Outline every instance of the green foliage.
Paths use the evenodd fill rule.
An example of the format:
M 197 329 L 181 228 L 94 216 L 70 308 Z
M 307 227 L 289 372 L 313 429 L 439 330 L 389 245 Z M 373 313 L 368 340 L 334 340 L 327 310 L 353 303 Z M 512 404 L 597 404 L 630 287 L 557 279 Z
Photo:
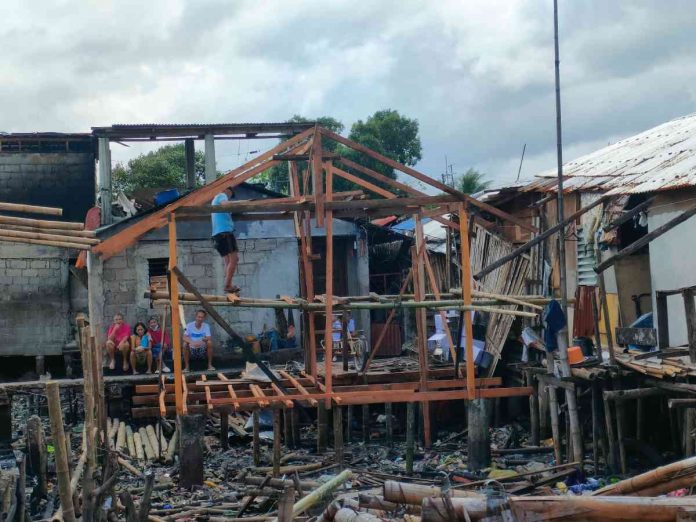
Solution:
M 457 179 L 457 189 L 466 194 L 473 194 L 485 189 L 490 185 L 491 181 L 485 179 L 486 175 L 473 168 L 469 168 L 466 172 Z
M 377 112 L 364 121 L 360 120 L 353 124 L 349 135 L 350 139 L 405 165 L 414 166 L 421 158 L 421 144 L 419 136 L 419 126 L 417 120 L 404 117 L 394 110 L 383 110 Z M 324 138 L 321 143 L 325 151 L 338 154 L 395 180 L 396 175 L 393 169 L 361 153 L 344 146 L 330 139 Z M 263 175 L 254 179 L 265 184 L 269 189 L 284 193 L 289 193 L 287 164 L 284 163 L 275 167 Z M 289 122 L 303 122 L 316 121 L 323 127 L 340 134 L 345 126 L 334 118 L 326 116 L 312 120 L 296 115 Z M 341 178 L 334 177 L 334 191 L 342 191 L 358 189 L 356 185 Z M 359 172 L 351 172 L 362 178 L 367 177 Z M 384 185 L 371 179 L 370 181 L 379 185 Z M 300 164 L 300 168 L 306 168 L 306 164 Z
M 268 189 L 285 194 L 289 194 L 289 175 L 287 162 L 283 162 L 260 175 L 254 178 L 254 182 L 263 183 Z M 313 119 L 305 118 L 299 115 L 295 115 L 287 121 L 290 123 L 307 123 L 315 121 L 321 126 L 339 134 L 343 131 L 344 125 L 339 121 L 334 118 L 328 116 L 324 116 Z M 332 140 L 322 139 L 322 146 L 327 150 L 331 152 L 336 152 L 338 144 Z M 306 168 L 306 164 L 301 164 L 302 168 Z
M 173 188 L 184 189 L 186 185 L 186 161 L 184 143 L 174 145 L 167 145 L 156 150 L 129 160 L 125 166 L 119 163 L 114 168 L 112 174 L 114 190 L 131 194 L 135 191 L 142 188 L 159 188 L 164 189 Z M 195 151 L 195 169 L 197 185 L 202 185 L 204 181 L 205 165 L 204 153 L 200 151 Z

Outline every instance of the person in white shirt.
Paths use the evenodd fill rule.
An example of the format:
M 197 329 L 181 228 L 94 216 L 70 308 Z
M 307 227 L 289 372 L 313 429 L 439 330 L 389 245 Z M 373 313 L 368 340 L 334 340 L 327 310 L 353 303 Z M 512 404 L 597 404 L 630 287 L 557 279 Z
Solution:
M 215 370 L 212 364 L 213 354 L 213 347 L 212 343 L 210 325 L 204 322 L 207 314 L 204 310 L 197 310 L 194 321 L 187 324 L 184 333 L 184 373 L 190 370 L 189 365 L 190 359 L 201 360 L 207 357 L 208 365 L 208 370 Z

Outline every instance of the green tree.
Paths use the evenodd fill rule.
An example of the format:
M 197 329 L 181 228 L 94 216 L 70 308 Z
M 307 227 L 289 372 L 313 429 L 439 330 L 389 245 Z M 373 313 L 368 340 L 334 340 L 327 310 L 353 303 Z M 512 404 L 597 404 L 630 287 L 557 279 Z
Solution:
M 364 121 L 360 119 L 352 125 L 349 135 L 350 139 L 405 165 L 414 166 L 421 157 L 421 146 L 418 121 L 401 115 L 397 111 L 389 109 L 378 111 Z M 325 151 L 340 155 L 391 178 L 395 179 L 396 175 L 393 169 L 361 153 L 340 144 L 330 139 L 324 138 L 321 143 Z M 289 193 L 287 164 L 283 163 L 271 169 L 263 175 L 258 176 L 254 179 L 263 183 L 269 188 L 285 194 Z M 296 115 L 288 122 L 305 122 L 316 121 L 323 127 L 340 134 L 344 128 L 343 124 L 334 118 L 326 116 L 312 120 Z M 334 191 L 354 190 L 360 187 L 341 178 L 334 177 Z M 367 177 L 358 171 L 351 173 L 363 178 Z M 379 185 L 384 185 L 371 179 L 370 181 Z M 306 164 L 302 163 L 300 168 L 306 168 Z
M 163 189 L 174 188 L 182 189 L 186 187 L 186 161 L 184 144 L 165 145 L 158 149 L 129 160 L 126 165 L 117 164 L 112 173 L 114 189 L 130 194 L 141 188 L 159 188 Z M 197 185 L 203 185 L 205 174 L 205 160 L 203 151 L 195 151 L 195 170 Z
M 473 194 L 486 189 L 490 185 L 491 181 L 485 179 L 486 175 L 473 168 L 470 168 L 457 179 L 457 189 L 466 194 Z

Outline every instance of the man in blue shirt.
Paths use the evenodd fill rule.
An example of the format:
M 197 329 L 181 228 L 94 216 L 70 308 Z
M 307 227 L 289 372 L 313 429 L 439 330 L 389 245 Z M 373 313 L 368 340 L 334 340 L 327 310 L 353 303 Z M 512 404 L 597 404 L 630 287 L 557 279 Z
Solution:
M 212 228 L 212 238 L 215 248 L 223 259 L 225 275 L 224 284 L 224 291 L 230 293 L 238 293 L 240 288 L 232 284 L 232 279 L 236 271 L 239 259 L 237 243 L 234 234 L 234 224 L 230 212 L 217 212 L 211 214 Z M 222 192 L 216 195 L 212 201 L 212 205 L 220 205 L 230 200 L 234 195 L 234 188 L 228 187 Z

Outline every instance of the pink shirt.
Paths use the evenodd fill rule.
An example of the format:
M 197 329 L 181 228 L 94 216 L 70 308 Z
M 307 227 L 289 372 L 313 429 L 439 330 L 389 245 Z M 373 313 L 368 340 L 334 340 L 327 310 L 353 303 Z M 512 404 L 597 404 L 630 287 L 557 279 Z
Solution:
M 114 336 L 114 340 L 116 344 L 120 344 L 124 339 L 128 339 L 131 334 L 131 327 L 125 322 L 120 325 L 116 331 Z M 113 323 L 109 328 L 107 333 L 107 337 L 111 337 L 112 334 L 117 327 Z

